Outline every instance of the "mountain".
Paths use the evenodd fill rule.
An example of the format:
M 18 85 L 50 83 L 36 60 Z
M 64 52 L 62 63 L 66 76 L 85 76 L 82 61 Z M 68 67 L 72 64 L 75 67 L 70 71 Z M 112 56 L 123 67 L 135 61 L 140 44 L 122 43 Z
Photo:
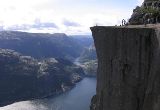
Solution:
M 81 61 L 79 62 L 83 62 L 81 63 L 86 62 L 92 60 L 96 60 L 97 58 L 96 54 L 96 50 L 93 44 L 89 47 L 84 49 L 84 50 L 81 55 L 79 60 Z
M 94 42 L 92 36 L 90 35 L 71 35 L 73 36 L 69 36 L 75 39 L 82 47 L 87 47 L 87 48 L 91 46 L 91 44 L 92 46 Z
M 82 44 L 78 43 L 78 41 L 71 37 L 69 37 L 65 34 L 61 33 L 49 34 L 45 33 L 28 33 L 24 32 L 8 31 L 1 31 L 0 34 L 0 48 L 9 49 L 11 49 L 21 53 L 25 55 L 40 59 L 53 57 L 56 58 L 60 58 L 72 60 L 80 56 L 81 52 L 83 51 L 83 47 Z
M 87 77 L 88 76 L 95 77 L 97 73 L 98 61 L 97 62 L 96 50 L 94 44 L 93 38 L 89 35 L 81 35 L 83 36 L 79 35 L 75 35 L 77 36 L 71 36 L 74 38 L 81 44 L 82 44 L 84 48 L 80 56 L 77 60 L 80 64 L 79 64 L 83 69 Z
M 94 61 L 92 61 L 96 59 L 96 52 L 94 48 L 93 51 L 90 51 L 90 49 L 94 44 L 92 37 L 89 35 L 81 35 L 67 36 L 66 34 L 60 33 L 51 34 L 43 33 L 30 33 L 14 31 L 1 31 L 0 34 L 0 48 L 7 49 L 11 49 L 21 53 L 24 55 L 31 56 L 37 59 L 52 58 L 50 57 L 57 58 L 66 59 L 71 61 L 73 62 L 76 58 L 80 57 L 80 62 L 86 65 L 87 68 L 84 68 L 86 71 L 86 73 L 88 73 L 87 71 L 94 71 L 96 70 L 94 65 L 97 63 Z M 86 62 L 85 62 L 81 60 L 86 60 Z M 90 70 L 89 68 L 93 68 L 93 70 L 92 69 Z M 94 59 L 92 58 L 93 56 L 94 58 Z M 96 73 L 95 71 L 94 74 Z
M 130 19 L 129 20 L 129 24 L 133 25 L 146 24 L 153 24 L 160 23 L 160 13 L 159 9 L 160 11 L 159 3 L 160 5 L 160 0 L 144 0 L 143 4 L 141 6 L 137 6 L 133 11 L 133 13 Z
M 76 82 L 80 81 L 84 76 L 84 73 L 82 69 L 71 62 L 67 60 L 62 59 L 50 58 L 44 59 L 40 61 L 29 56 L 24 56 L 21 54 L 12 50 L 6 49 L 0 49 L 0 106 L 3 106 L 17 101 L 34 99 L 37 98 L 43 98 L 51 95 L 55 95 L 64 92 L 68 90 L 74 86 Z
M 79 62 L 81 63 L 81 66 L 84 70 L 87 76 L 96 76 L 97 72 L 98 63 L 97 59 L 96 50 L 94 45 L 92 42 L 92 45 L 84 50 L 79 58 Z

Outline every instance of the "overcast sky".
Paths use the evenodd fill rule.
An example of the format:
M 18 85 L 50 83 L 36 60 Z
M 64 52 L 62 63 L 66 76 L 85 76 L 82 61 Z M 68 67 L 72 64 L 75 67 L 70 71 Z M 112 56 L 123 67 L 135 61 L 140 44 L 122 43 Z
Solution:
M 12 30 L 17 31 L 38 32 L 60 33 L 73 34 L 90 34 L 89 26 L 90 27 L 96 25 L 116 25 L 120 24 L 121 20 L 124 19 L 128 19 L 132 13 L 133 8 L 136 6 L 141 4 L 143 0 L 0 0 L 0 30 Z

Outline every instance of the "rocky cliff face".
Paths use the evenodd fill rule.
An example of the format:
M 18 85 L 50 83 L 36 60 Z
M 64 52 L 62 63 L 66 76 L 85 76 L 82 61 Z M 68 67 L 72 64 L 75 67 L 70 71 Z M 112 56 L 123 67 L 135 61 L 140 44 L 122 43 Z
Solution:
M 143 4 L 141 6 L 137 6 L 133 11 L 133 15 L 132 13 L 130 20 L 129 18 L 129 24 L 133 25 L 146 24 L 153 24 L 160 23 L 160 0 L 144 0 Z
M 98 62 L 97 88 L 97 94 L 93 97 L 91 106 L 91 110 L 160 110 L 160 52 L 160 30 L 155 28 L 138 28 L 116 27 L 101 27 L 97 26 L 91 28 L 93 35 L 96 48 L 97 52 Z
M 37 98 L 43 98 L 51 95 L 55 95 L 64 92 L 68 90 L 74 86 L 76 82 L 80 81 L 84 75 L 84 73 L 82 69 L 74 64 L 67 60 L 61 59 L 50 58 L 39 61 L 29 56 L 24 56 L 12 50 L 0 49 L 0 106 L 3 106 L 17 101 L 34 99 Z

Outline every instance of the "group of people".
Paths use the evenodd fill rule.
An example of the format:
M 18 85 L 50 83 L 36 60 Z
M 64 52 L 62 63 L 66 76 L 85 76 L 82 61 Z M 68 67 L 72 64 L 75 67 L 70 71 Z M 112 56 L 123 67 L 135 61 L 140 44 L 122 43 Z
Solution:
M 153 18 L 146 18 L 148 19 L 144 18 L 142 20 L 142 22 L 144 25 L 149 24 L 153 24 L 160 23 L 160 16 L 158 16 L 155 18 L 151 17 Z M 127 26 L 129 23 L 124 19 L 122 19 L 122 24 L 119 26 Z M 98 26 L 97 23 L 96 26 Z M 117 26 L 116 24 L 115 26 Z
M 128 24 L 126 20 L 124 19 L 122 19 L 122 24 L 119 26 L 127 26 Z
M 141 24 L 147 25 L 148 24 L 155 24 L 160 23 L 160 16 L 154 17 L 150 17 L 144 16 L 142 19 Z M 124 19 L 123 18 L 122 23 L 120 26 L 127 26 L 128 24 L 128 22 Z
M 122 20 L 122 25 L 120 26 L 125 26 L 127 23 L 125 19 Z

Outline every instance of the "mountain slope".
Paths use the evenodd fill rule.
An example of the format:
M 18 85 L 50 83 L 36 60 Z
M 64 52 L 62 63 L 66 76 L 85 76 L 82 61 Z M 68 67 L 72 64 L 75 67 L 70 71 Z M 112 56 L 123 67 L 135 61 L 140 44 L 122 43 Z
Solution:
M 65 91 L 68 90 L 75 85 L 75 83 L 79 81 L 83 78 L 84 74 L 83 70 L 69 61 L 68 60 L 51 58 L 40 61 L 28 56 L 24 56 L 12 50 L 10 50 L 0 49 L 0 106 L 15 102 L 16 101 L 27 100 L 37 98 L 41 98 L 52 95 L 56 95 L 57 94 Z
M 84 48 L 86 49 L 84 50 L 79 58 L 79 62 L 80 62 L 82 66 L 81 66 L 84 70 L 86 75 L 89 76 L 96 76 L 97 72 L 98 63 L 97 59 L 96 50 L 93 44 L 88 48 Z
M 9 49 L 11 49 L 19 52 L 25 55 L 32 56 L 32 57 L 40 59 L 53 57 L 58 58 L 63 58 L 72 60 L 79 56 L 81 53 L 83 49 L 82 45 L 81 45 L 74 39 L 62 33 L 51 34 L 35 33 L 18 32 L 14 31 L 1 31 L 0 34 L 0 48 Z

